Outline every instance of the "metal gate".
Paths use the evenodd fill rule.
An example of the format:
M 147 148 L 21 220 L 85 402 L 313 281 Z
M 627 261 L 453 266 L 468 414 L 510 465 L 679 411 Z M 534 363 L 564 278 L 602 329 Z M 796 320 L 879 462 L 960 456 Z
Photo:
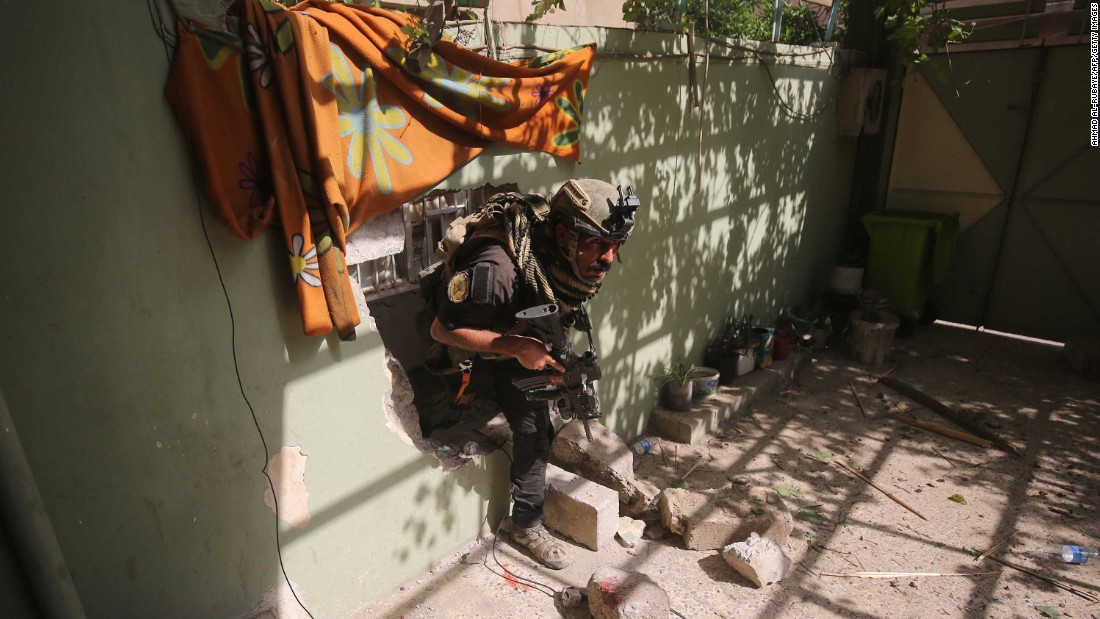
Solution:
M 941 58 L 906 78 L 891 170 L 886 207 L 959 212 L 962 229 L 953 277 L 932 292 L 941 319 L 1060 341 L 1082 334 L 1100 335 L 1100 149 L 1088 146 L 1088 48 L 1082 45 L 968 52 Z

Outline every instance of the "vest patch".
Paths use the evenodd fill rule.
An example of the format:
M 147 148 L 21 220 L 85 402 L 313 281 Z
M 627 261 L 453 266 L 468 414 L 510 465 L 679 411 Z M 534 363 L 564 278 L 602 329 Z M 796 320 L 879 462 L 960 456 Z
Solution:
M 469 294 L 470 284 L 470 279 L 469 275 L 466 271 L 462 271 L 453 276 L 449 282 L 447 291 L 448 299 L 454 303 L 460 303 L 466 300 Z
M 495 265 L 483 263 L 475 266 L 473 270 L 472 281 L 471 285 L 473 302 L 483 304 L 489 304 L 493 301 L 492 297 L 493 285 L 495 273 Z

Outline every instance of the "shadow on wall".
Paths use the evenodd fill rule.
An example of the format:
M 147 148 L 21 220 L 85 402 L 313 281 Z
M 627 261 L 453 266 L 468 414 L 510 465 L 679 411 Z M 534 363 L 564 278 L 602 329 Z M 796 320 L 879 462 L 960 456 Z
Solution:
M 766 320 L 783 306 L 805 301 L 836 251 L 842 230 L 854 144 L 835 139 L 836 77 L 825 68 L 782 65 L 770 67 L 779 96 L 798 112 L 824 111 L 810 121 L 796 120 L 783 111 L 768 74 L 760 64 L 710 64 L 702 123 L 686 91 L 689 70 L 686 61 L 642 61 L 600 57 L 596 64 L 585 107 L 584 164 L 564 171 L 566 176 L 589 176 L 634 184 L 643 204 L 636 233 L 622 251 L 623 264 L 616 267 L 591 309 L 606 375 L 600 386 L 607 424 L 623 436 L 640 433 L 655 399 L 649 374 L 674 361 L 701 362 L 703 347 L 728 314 L 752 313 Z M 612 30 L 604 48 L 610 52 L 650 45 L 655 36 Z M 494 174 L 520 182 L 531 173 L 518 158 L 494 163 Z M 661 36 L 659 53 L 677 54 L 682 47 L 675 37 Z M 747 53 L 716 49 L 714 53 L 743 56 Z M 703 130 L 702 157 L 698 156 L 700 126 Z M 703 67 L 697 67 L 698 82 L 702 82 Z
M 783 113 L 768 75 L 759 64 L 710 66 L 704 118 L 688 105 L 688 66 L 681 60 L 646 61 L 599 58 L 585 103 L 584 163 L 575 165 L 540 154 L 487 154 L 450 179 L 483 176 L 462 186 L 477 186 L 484 182 L 517 182 L 523 190 L 553 191 L 568 177 L 593 177 L 634 186 L 643 203 L 635 233 L 590 310 L 606 377 L 599 385 L 606 424 L 625 438 L 641 432 L 655 399 L 649 375 L 669 362 L 700 362 L 704 345 L 729 314 L 752 313 L 763 318 L 808 298 L 822 269 L 834 256 L 844 223 L 853 146 L 835 141 L 833 101 L 837 78 L 825 68 L 785 65 L 772 67 L 779 96 L 799 111 L 825 110 L 807 122 Z M 437 462 L 424 454 L 401 462 L 387 463 L 359 485 L 326 500 L 306 529 L 284 528 L 281 539 L 291 574 L 311 602 L 333 588 L 332 570 L 303 570 L 311 553 L 344 555 L 335 534 L 318 532 L 345 525 L 341 518 L 373 502 L 376 518 L 391 495 L 407 501 L 391 513 L 393 538 L 377 541 L 369 570 L 393 569 L 386 581 L 415 568 L 428 553 L 436 559 L 470 518 L 455 511 L 459 495 L 478 494 L 482 520 L 507 509 L 506 461 L 481 458 L 455 474 L 409 482 Z M 386 324 L 407 327 L 412 315 L 405 309 L 380 322 L 380 338 L 372 334 L 348 345 L 301 337 L 291 289 L 279 281 L 282 342 L 270 342 L 267 350 L 248 350 L 242 363 L 256 379 L 246 386 L 258 411 L 290 411 L 303 415 L 297 380 L 308 375 L 323 388 L 334 380 L 323 370 L 331 364 L 391 343 Z M 281 419 L 283 427 L 270 427 L 274 417 L 261 414 L 270 447 L 298 442 L 301 434 L 319 430 L 299 419 Z M 319 458 L 309 464 L 312 479 L 345 479 L 348 460 Z M 411 394 L 401 389 L 400 371 L 393 371 L 390 405 L 411 407 Z M 327 430 L 376 411 L 342 411 L 322 424 Z M 607 47 L 628 50 L 638 34 L 613 32 Z M 663 53 L 678 54 L 678 42 L 671 37 L 660 37 Z M 254 577 L 281 580 L 270 568 Z M 700 125 L 703 129 L 703 157 L 697 157 Z M 276 265 L 283 254 L 274 242 L 272 248 Z M 246 341 L 270 341 L 255 334 Z M 262 506 L 254 516 L 263 521 Z
M 649 376 L 663 366 L 679 361 L 701 364 L 703 347 L 730 314 L 750 313 L 768 321 L 783 308 L 809 300 L 837 251 L 844 224 L 855 143 L 835 138 L 835 100 L 840 68 L 829 66 L 831 49 L 819 53 L 796 47 L 794 53 L 820 59 L 821 66 L 798 66 L 799 58 L 781 58 L 769 71 L 751 59 L 752 53 L 715 48 L 714 54 L 745 56 L 750 64 L 713 61 L 709 70 L 702 121 L 687 92 L 687 58 L 655 60 L 613 58 L 615 50 L 637 49 L 640 38 L 654 54 L 678 55 L 682 43 L 673 37 L 611 30 L 602 56 L 597 59 L 586 98 L 582 164 L 549 159 L 545 155 L 513 154 L 492 150 L 446 182 L 450 187 L 471 186 L 485 182 L 517 182 L 522 191 L 552 192 L 567 178 L 592 177 L 634 186 L 643 203 L 636 231 L 590 309 L 605 375 L 599 386 L 606 424 L 625 438 L 641 433 L 656 396 Z M 402 361 L 419 358 L 418 342 L 410 341 L 412 310 L 421 306 L 411 297 L 372 305 L 386 346 Z M 785 112 L 779 98 L 796 111 L 812 117 L 805 121 Z M 524 30 L 522 43 L 536 44 L 534 31 Z M 704 72 L 701 62 L 696 71 L 701 84 Z M 697 155 L 702 130 L 702 156 Z

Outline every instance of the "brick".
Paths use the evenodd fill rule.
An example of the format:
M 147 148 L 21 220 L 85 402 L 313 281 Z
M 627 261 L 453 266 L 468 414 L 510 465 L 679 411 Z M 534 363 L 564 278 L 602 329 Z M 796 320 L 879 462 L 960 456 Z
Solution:
M 606 567 L 598 570 L 591 576 L 587 586 L 589 609 L 594 619 L 667 619 L 670 614 L 670 603 L 667 593 L 647 575 L 639 572 Z
M 652 504 L 659 491 L 652 483 L 636 479 L 633 470 L 634 454 L 620 437 L 596 420 L 590 420 L 589 425 L 593 438 L 592 442 L 587 439 L 582 422 L 574 419 L 559 431 L 552 444 L 551 457 L 554 463 L 585 478 L 612 489 L 618 493 L 622 512 L 635 517 L 641 516 Z
M 781 581 L 787 574 L 791 566 L 791 561 L 779 545 L 766 537 L 762 537 L 753 531 L 747 540 L 730 544 L 722 549 L 721 554 L 728 564 L 759 587 Z
M 597 550 L 613 540 L 618 527 L 619 509 L 618 494 L 611 489 L 575 475 L 552 464 L 548 464 L 546 475 L 547 481 L 543 520 L 546 526 L 593 550 Z
M 700 491 L 670 488 L 663 490 L 658 501 L 663 523 L 669 530 L 682 536 L 685 548 L 693 550 L 713 550 L 722 548 L 733 541 L 746 539 L 754 532 L 771 539 L 780 544 L 785 544 L 793 527 L 793 520 L 783 501 L 770 489 L 763 487 L 734 486 L 720 489 Z M 762 513 L 753 513 L 753 508 Z

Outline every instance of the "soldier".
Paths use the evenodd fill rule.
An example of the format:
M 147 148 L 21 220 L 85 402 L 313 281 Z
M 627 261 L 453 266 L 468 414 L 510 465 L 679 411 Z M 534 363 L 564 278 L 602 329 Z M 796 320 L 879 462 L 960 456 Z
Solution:
M 451 358 L 464 361 L 469 373 L 489 381 L 513 434 L 513 456 L 510 473 L 513 503 L 511 515 L 500 527 L 539 562 L 553 569 L 562 569 L 571 562 L 567 548 L 544 530 L 542 519 L 546 466 L 553 430 L 546 401 L 529 401 L 512 381 L 542 374 L 549 368 L 561 373 L 566 369 L 548 352 L 546 344 L 532 333 L 517 332 L 516 312 L 538 305 L 554 303 L 564 316 L 583 313 L 582 303 L 596 295 L 621 246 L 631 234 L 638 202 L 630 188 L 625 193 L 605 182 L 586 178 L 566 182 L 548 203 L 540 195 L 496 194 L 477 214 L 455 223 L 442 244 L 451 276 L 440 286 L 436 306 L 439 310 L 431 326 L 431 338 L 451 349 Z

